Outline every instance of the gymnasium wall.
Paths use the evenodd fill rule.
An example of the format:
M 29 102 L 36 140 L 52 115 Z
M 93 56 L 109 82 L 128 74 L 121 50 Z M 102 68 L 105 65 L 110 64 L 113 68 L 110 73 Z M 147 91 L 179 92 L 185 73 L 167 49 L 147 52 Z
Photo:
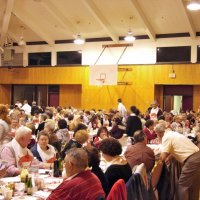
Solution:
M 172 65 L 134 65 L 120 66 L 120 68 L 131 68 L 133 71 L 118 71 L 118 81 L 123 82 L 132 82 L 132 85 L 103 86 L 101 87 L 89 85 L 89 67 L 84 66 L 70 67 L 46 67 L 24 68 L 16 68 L 10 69 L 4 68 L 0 68 L 0 102 L 10 104 L 11 94 L 11 84 L 60 84 L 60 105 L 65 106 L 70 105 L 87 109 L 96 108 L 103 108 L 107 110 L 110 108 L 117 108 L 117 99 L 122 98 L 124 104 L 128 108 L 132 105 L 136 105 L 143 113 L 149 106 L 154 99 L 154 98 L 159 99 L 161 106 L 162 104 L 162 87 L 159 85 L 194 85 L 194 108 L 196 111 L 200 104 L 200 80 L 199 76 L 200 72 L 200 64 L 177 64 Z M 169 78 L 169 74 L 172 70 L 172 67 L 177 77 L 174 79 Z

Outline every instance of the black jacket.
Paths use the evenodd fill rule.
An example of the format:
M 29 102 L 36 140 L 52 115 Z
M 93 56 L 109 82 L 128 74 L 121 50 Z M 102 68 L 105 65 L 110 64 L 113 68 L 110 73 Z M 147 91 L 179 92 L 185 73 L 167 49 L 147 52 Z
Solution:
M 130 115 L 127 120 L 126 127 L 126 134 L 129 136 L 133 137 L 133 133 L 138 130 L 142 130 L 142 123 L 139 117 L 138 116 L 134 116 Z

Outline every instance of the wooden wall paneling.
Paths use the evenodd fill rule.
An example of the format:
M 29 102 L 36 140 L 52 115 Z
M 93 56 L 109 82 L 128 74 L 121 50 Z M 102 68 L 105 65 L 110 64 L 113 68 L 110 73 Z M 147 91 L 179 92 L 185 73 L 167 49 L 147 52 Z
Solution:
M 59 101 L 60 106 L 65 107 L 72 106 L 76 108 L 81 108 L 81 97 L 82 89 L 81 85 L 71 85 L 67 84 L 69 85 L 60 85 L 60 94 L 59 99 L 60 103 Z
M 0 104 L 8 104 L 8 106 L 11 102 L 11 92 L 12 88 L 10 84 L 6 84 L 5 86 L 5 84 L 1 84 L 0 87 Z
M 156 101 L 157 99 L 159 104 L 159 105 L 162 110 L 163 108 L 163 85 L 155 85 L 154 96 Z
M 0 74 L 1 74 L 5 75 L 1 77 L 0 83 L 4 83 L 7 84 L 11 83 L 16 84 L 64 84 L 81 84 L 82 82 L 82 76 L 84 68 L 85 67 L 37 67 L 33 68 L 18 68 L 8 69 L 6 68 L 0 69 Z
M 125 81 L 132 82 L 132 85 L 104 86 L 102 88 L 95 86 L 89 86 L 89 67 L 82 66 L 72 67 L 46 67 L 24 68 L 16 68 L 10 69 L 4 68 L 0 68 L 1 79 L 0 80 L 0 84 L 60 84 L 64 95 L 61 94 L 60 102 L 63 106 L 67 102 L 64 100 L 69 90 L 71 96 L 76 95 L 64 85 L 82 85 L 81 99 L 81 103 L 74 101 L 78 105 L 84 108 L 105 108 L 106 110 L 110 108 L 117 108 L 117 98 L 122 98 L 123 102 L 128 110 L 131 105 L 135 105 L 143 112 L 147 109 L 158 93 L 156 93 L 154 85 L 200 85 L 200 81 L 199 77 L 200 71 L 200 64 L 174 64 L 173 67 L 170 63 L 166 65 L 139 65 L 127 66 L 132 68 L 132 71 L 128 72 L 118 72 L 118 81 Z M 173 79 L 169 78 L 169 74 L 173 68 L 177 78 Z M 198 107 L 199 104 L 195 96 L 194 103 L 194 108 Z M 198 93 L 194 90 L 194 94 Z M 75 93 L 79 95 L 79 92 Z M 8 101 L 8 97 L 6 101 Z
M 197 113 L 199 106 L 200 108 L 200 85 L 194 85 L 193 90 L 193 108 Z
M 134 77 L 135 85 L 134 84 L 136 93 L 135 95 L 136 101 L 136 106 L 142 111 L 140 112 L 145 112 L 150 105 L 154 99 L 154 66 L 148 65 L 137 65 L 139 66 L 134 66 L 134 70 L 132 71 L 135 71 Z

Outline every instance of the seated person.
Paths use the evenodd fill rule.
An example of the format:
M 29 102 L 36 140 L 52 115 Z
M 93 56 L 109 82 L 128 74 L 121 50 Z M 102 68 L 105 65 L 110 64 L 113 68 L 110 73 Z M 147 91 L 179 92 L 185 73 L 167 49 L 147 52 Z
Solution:
M 121 118 L 115 118 L 113 122 L 113 124 L 112 128 L 109 133 L 110 133 L 111 136 L 117 139 L 120 139 L 126 131 L 126 127 L 124 126 L 123 126 Z
M 58 124 L 58 129 L 56 133 L 57 136 L 60 141 L 61 139 L 61 142 L 63 146 L 67 143 L 69 142 L 70 137 L 67 127 L 67 123 L 65 119 L 59 119 Z
M 106 161 L 111 163 L 107 169 L 105 173 L 109 183 L 109 192 L 116 180 L 122 179 L 126 182 L 128 181 L 132 174 L 132 172 L 131 168 L 126 160 L 126 159 L 119 155 L 122 153 L 122 147 L 118 140 L 117 140 L 113 138 L 107 138 L 103 140 L 102 141 L 100 145 L 100 150 L 102 151 L 102 155 Z
M 67 151 L 72 148 L 81 148 L 83 144 L 87 142 L 89 139 L 89 135 L 87 131 L 85 130 L 80 130 L 78 131 L 77 131 L 74 138 L 70 139 L 68 143 L 65 146 L 61 153 L 62 160 L 63 158 L 64 160 Z
M 133 145 L 129 145 L 127 148 L 127 149 L 124 154 L 124 155 L 132 169 L 135 165 L 139 165 L 144 162 L 147 172 L 149 172 L 151 171 L 153 167 L 155 162 L 155 158 L 153 150 L 147 146 L 146 147 L 147 142 L 147 138 L 143 131 L 141 130 L 139 130 L 135 132 L 133 137 L 135 142 Z
M 80 130 L 83 130 L 87 131 L 88 127 L 86 125 L 82 123 L 79 123 L 75 126 L 74 131 L 73 137 L 75 137 L 76 132 Z
M 102 140 L 106 138 L 108 138 L 109 133 L 107 128 L 105 127 L 100 127 L 98 130 L 97 135 L 94 139 L 94 141 L 93 142 L 96 147 L 99 148 L 99 146 Z
M 57 136 L 54 132 L 55 128 L 55 123 L 52 119 L 48 119 L 48 121 L 47 119 L 44 126 L 44 130 L 49 134 L 49 144 L 50 144 L 55 147 L 58 152 L 60 153 L 61 149 L 61 140 L 59 140 Z
M 98 115 L 93 115 L 88 125 L 88 128 L 89 130 L 92 129 L 94 130 L 100 128 L 101 126 L 101 125 Z
M 47 118 L 47 114 L 46 113 L 42 113 L 44 114 L 41 114 L 40 118 L 40 122 L 37 129 L 36 130 L 36 136 L 37 134 L 37 133 L 43 130 L 44 130 L 45 122 Z
M 32 139 L 31 140 L 28 146 L 26 147 L 29 149 L 30 149 L 34 146 L 36 142 L 34 138 L 35 138 L 33 135 L 35 135 L 35 131 L 36 131 L 34 124 L 31 122 L 26 122 L 25 126 L 31 129 L 32 133 Z
M 65 164 L 66 176 L 67 176 L 65 180 L 54 190 L 52 192 L 47 199 L 48 200 L 95 200 L 101 197 L 104 198 L 105 196 L 103 189 L 99 180 L 90 170 L 86 170 L 86 169 L 88 165 L 88 156 L 85 150 L 79 148 L 75 148 L 68 151 L 64 160 Z
M 31 152 L 27 147 L 30 142 L 32 135 L 31 136 L 31 131 L 29 128 L 25 127 L 20 127 L 16 132 L 15 137 L 12 141 L 6 144 L 3 148 L 0 154 L 1 159 L 8 161 L 7 167 L 8 165 L 7 172 L 7 176 L 15 176 L 20 174 L 20 167 L 21 167 L 25 164 L 30 164 L 33 159 L 33 156 Z
M 145 126 L 143 130 L 145 134 L 147 137 L 147 142 L 150 143 L 150 141 L 156 138 L 157 136 L 154 130 L 154 123 L 156 123 L 152 120 L 147 120 L 145 124 Z
M 20 127 L 19 123 L 19 119 L 16 115 L 14 118 L 14 115 L 11 119 L 11 126 L 10 124 L 11 129 L 9 133 L 7 134 L 13 139 L 15 137 L 15 133 L 18 128 Z
M 105 193 L 106 193 L 107 196 L 108 192 L 108 181 L 105 175 L 102 170 L 99 166 L 100 162 L 100 154 L 97 148 L 90 146 L 92 147 L 86 147 L 84 148 L 88 154 L 88 166 L 91 167 L 91 171 L 98 177 L 101 182 L 103 188 Z
M 44 131 L 42 131 L 38 133 L 37 139 L 38 139 L 36 144 L 31 148 L 31 152 L 33 153 L 34 157 L 36 157 L 40 162 L 49 163 L 53 163 L 56 158 L 56 152 L 53 146 L 49 144 L 49 135 Z

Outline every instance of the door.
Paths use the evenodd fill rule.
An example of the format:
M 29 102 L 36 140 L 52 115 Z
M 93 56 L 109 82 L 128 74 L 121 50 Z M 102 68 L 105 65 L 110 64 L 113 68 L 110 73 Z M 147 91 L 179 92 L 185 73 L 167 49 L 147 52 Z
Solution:
M 182 105 L 182 110 L 184 111 L 188 110 L 193 109 L 193 96 L 183 96 Z
M 54 106 L 55 107 L 59 106 L 59 94 L 57 93 L 49 93 L 49 98 L 48 103 L 49 101 L 49 106 Z
M 189 85 L 166 85 L 165 87 L 164 85 L 163 97 L 164 103 L 164 107 L 163 109 L 168 112 L 172 110 L 173 110 L 177 113 L 179 113 L 182 109 L 182 111 L 186 111 L 188 109 L 193 109 L 193 86 Z

